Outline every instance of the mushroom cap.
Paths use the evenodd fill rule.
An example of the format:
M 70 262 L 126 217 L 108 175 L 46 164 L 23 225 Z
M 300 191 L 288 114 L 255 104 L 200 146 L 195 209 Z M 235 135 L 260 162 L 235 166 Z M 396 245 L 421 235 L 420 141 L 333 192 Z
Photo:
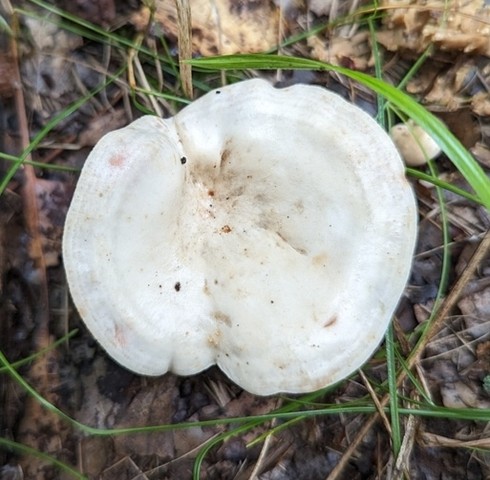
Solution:
M 280 392 L 298 393 L 316 390 L 346 377 L 362 365 L 379 345 L 407 281 L 416 235 L 416 207 L 413 193 L 405 178 L 403 164 L 389 136 L 366 113 L 323 88 L 301 85 L 278 89 L 257 78 L 209 92 L 169 120 L 146 116 L 101 138 L 84 165 L 66 220 L 63 243 L 64 263 L 72 297 L 83 320 L 100 343 L 117 362 L 139 374 L 160 375 L 168 371 L 188 376 L 216 364 L 237 384 L 252 393 L 264 395 Z
M 409 119 L 406 123 L 400 123 L 393 126 L 390 130 L 390 135 L 403 159 L 408 166 L 421 166 L 440 155 L 441 151 L 440 147 L 436 142 L 423 128 L 416 124 L 413 120 Z

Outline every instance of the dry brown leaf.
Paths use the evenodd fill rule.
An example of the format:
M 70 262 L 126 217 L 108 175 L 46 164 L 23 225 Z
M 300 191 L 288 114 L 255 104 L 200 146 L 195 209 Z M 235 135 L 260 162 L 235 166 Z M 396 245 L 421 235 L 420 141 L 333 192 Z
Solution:
M 158 425 L 172 422 L 173 404 L 178 394 L 175 384 L 176 380 L 174 376 L 167 376 L 158 381 L 150 382 L 139 389 L 126 407 L 120 411 L 116 417 L 116 423 L 118 427 L 127 427 L 137 425 Z M 114 447 L 117 456 L 134 455 L 155 455 L 169 460 L 174 455 L 173 432 L 158 432 L 151 435 L 145 433 L 132 435 L 126 438 L 119 436 L 114 438 Z
M 490 341 L 486 341 L 481 343 L 477 345 L 476 351 L 477 359 L 482 369 L 485 373 L 490 371 Z
M 98 436 L 91 436 L 82 438 L 78 449 L 80 456 L 79 463 L 81 467 L 81 471 L 86 475 L 90 476 L 90 478 L 96 478 L 109 462 L 112 455 L 112 451 L 108 444 L 107 438 Z
M 317 36 L 311 37 L 307 40 L 308 45 L 311 49 L 311 56 L 316 59 L 337 65 L 346 66 L 358 70 L 364 70 L 371 64 L 371 48 L 369 42 L 369 32 L 365 31 L 361 31 L 351 36 L 334 36 L 330 39 L 324 40 Z
M 123 458 L 105 470 L 100 477 L 101 480 L 119 480 L 123 479 L 140 480 L 148 480 L 148 477 L 145 475 L 131 458 L 127 456 Z
M 490 408 L 490 403 L 486 400 L 481 399 L 478 392 L 474 386 L 470 386 L 461 381 L 457 381 L 455 382 L 448 382 L 441 385 L 440 390 L 443 405 L 447 408 Z
M 279 27 L 279 9 L 271 2 L 263 2 L 251 0 L 239 2 L 228 0 L 190 0 L 192 24 L 193 52 L 205 56 L 221 54 L 250 53 L 263 52 L 274 48 L 278 45 Z M 175 1 L 156 0 L 155 21 L 163 26 L 166 35 L 177 38 L 177 13 Z M 148 23 L 150 12 L 146 9 L 142 9 L 131 18 L 137 28 L 143 30 Z
M 116 11 L 115 0 L 71 0 L 65 3 L 65 7 L 69 12 L 90 22 L 98 25 L 107 26 L 111 24 L 116 17 Z
M 125 110 L 121 108 L 109 111 L 94 117 L 88 122 L 86 127 L 80 134 L 76 143 L 81 147 L 86 146 L 94 146 L 101 138 L 103 136 L 111 131 L 121 128 L 128 123 Z
M 490 116 L 490 92 L 481 92 L 477 93 L 471 100 L 471 105 L 473 110 L 476 114 L 484 117 L 486 116 Z
M 52 267 L 59 264 L 59 258 L 63 223 L 66 212 L 66 187 L 63 182 L 55 180 L 48 180 L 37 178 L 35 180 L 35 192 L 39 211 L 38 214 L 38 228 L 44 255 L 44 260 L 46 267 Z
M 483 142 L 477 142 L 473 148 L 471 148 L 471 152 L 482 165 L 490 170 L 490 147 Z
M 30 108 L 47 121 L 54 112 L 59 112 L 63 107 L 65 99 L 75 97 L 74 93 L 79 91 L 76 84 L 75 77 L 76 68 L 73 59 L 74 51 L 82 45 L 83 41 L 81 37 L 61 28 L 56 22 L 56 17 L 51 17 L 49 21 L 43 18 L 26 18 L 26 26 L 28 30 L 23 46 L 24 50 L 29 49 L 30 53 L 24 53 L 22 64 L 22 82 L 26 102 Z
M 439 50 L 480 54 L 490 56 L 490 6 L 485 5 L 484 0 L 454 0 L 450 2 L 443 0 L 433 0 L 429 3 L 423 0 L 411 0 L 402 3 L 395 0 L 384 0 L 381 5 L 387 12 L 384 22 L 385 27 L 378 32 L 377 40 L 389 50 L 396 51 L 400 49 L 406 49 L 419 53 L 423 52 L 429 45 L 434 44 Z
M 490 287 L 483 290 L 472 294 L 465 297 L 458 302 L 458 306 L 461 311 L 463 315 L 475 318 L 479 318 L 481 322 L 482 322 L 490 318 Z
M 470 57 L 461 53 L 454 64 L 427 62 L 420 70 L 414 78 L 410 80 L 407 86 L 407 91 L 412 94 L 423 96 L 424 103 L 430 105 L 431 110 L 447 112 L 456 112 L 457 121 L 452 126 L 459 125 L 459 132 L 455 134 L 461 139 L 460 134 L 465 134 L 465 130 L 468 130 L 467 121 L 458 117 L 463 109 L 467 109 L 473 113 L 484 117 L 490 114 L 490 96 L 487 85 L 486 72 L 490 66 L 490 60 L 485 57 Z M 470 144 L 465 144 L 469 147 L 474 146 L 474 141 Z

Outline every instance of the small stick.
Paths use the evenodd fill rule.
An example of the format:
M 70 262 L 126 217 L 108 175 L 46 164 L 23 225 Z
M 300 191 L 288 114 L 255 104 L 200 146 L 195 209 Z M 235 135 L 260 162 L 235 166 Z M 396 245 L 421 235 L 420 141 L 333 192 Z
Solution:
M 178 29 L 179 62 L 180 74 L 182 86 L 184 93 L 189 99 L 193 99 L 192 74 L 192 66 L 185 61 L 192 59 L 192 47 L 191 12 L 189 0 L 176 0 Z

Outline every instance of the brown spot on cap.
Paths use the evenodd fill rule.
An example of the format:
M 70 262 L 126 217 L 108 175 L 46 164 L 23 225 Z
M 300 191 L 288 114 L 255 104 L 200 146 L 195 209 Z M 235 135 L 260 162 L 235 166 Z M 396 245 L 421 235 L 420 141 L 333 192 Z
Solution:
M 216 330 L 210 335 L 209 335 L 207 340 L 209 345 L 210 346 L 215 348 L 219 346 L 221 339 L 221 334 L 220 330 Z
M 338 320 L 338 316 L 335 314 L 334 314 L 324 323 L 323 328 L 327 328 L 333 326 Z
M 328 257 L 326 253 L 320 253 L 322 254 L 315 255 L 312 259 L 312 264 L 315 266 L 319 266 L 325 267 L 328 259 Z
M 228 225 L 224 225 L 221 229 L 222 232 L 225 233 L 230 233 L 232 230 L 230 226 Z
M 215 320 L 225 324 L 231 327 L 231 320 L 230 316 L 220 311 L 216 311 L 212 313 Z
M 230 149 L 226 148 L 221 152 L 221 154 L 219 168 L 222 169 L 229 160 L 231 153 Z M 228 141 L 227 144 L 229 143 Z

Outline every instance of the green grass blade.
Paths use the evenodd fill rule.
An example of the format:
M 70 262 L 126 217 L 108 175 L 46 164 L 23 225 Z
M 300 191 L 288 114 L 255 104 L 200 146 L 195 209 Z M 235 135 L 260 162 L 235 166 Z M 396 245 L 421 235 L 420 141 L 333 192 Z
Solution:
M 4 16 L 0 15 L 0 32 L 2 32 L 8 34 L 9 36 L 13 36 L 13 32 Z
M 395 350 L 396 348 L 393 333 L 393 327 L 391 324 L 385 336 L 386 342 L 387 365 L 388 373 L 389 397 L 391 424 L 391 436 L 393 453 L 395 458 L 397 458 L 400 451 L 402 441 L 401 438 L 401 425 L 399 409 L 399 403 L 397 383 L 396 360 Z
M 434 185 L 440 187 L 445 190 L 449 191 L 469 200 L 476 203 L 482 204 L 481 200 L 476 196 L 462 189 L 440 179 L 415 168 L 406 167 L 406 173 L 410 176 L 425 181 Z
M 75 173 L 80 171 L 80 169 L 72 167 L 41 162 L 33 161 L 23 160 L 16 156 L 10 155 L 0 151 L 0 159 L 4 160 L 11 163 L 15 163 L 20 162 L 26 165 L 31 165 L 31 166 L 45 170 L 59 171 Z

